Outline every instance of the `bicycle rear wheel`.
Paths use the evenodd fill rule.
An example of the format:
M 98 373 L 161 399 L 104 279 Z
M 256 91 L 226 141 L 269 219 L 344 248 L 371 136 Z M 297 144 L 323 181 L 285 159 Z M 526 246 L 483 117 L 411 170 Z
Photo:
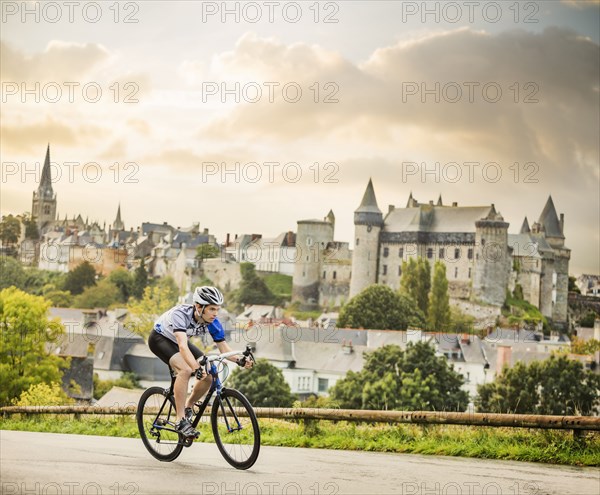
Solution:
M 172 396 L 165 396 L 165 389 L 158 387 L 151 387 L 144 392 L 139 401 L 136 416 L 139 432 L 145 446 L 153 457 L 161 461 L 172 461 L 178 457 L 183 449 L 183 445 L 180 440 L 180 436 L 175 429 L 177 418 L 175 405 Z
M 214 438 L 219 450 L 227 462 L 237 469 L 248 469 L 256 462 L 260 448 L 260 432 L 256 415 L 248 399 L 239 391 L 232 389 L 223 389 L 220 398 L 216 397 L 211 410 L 211 421 Z

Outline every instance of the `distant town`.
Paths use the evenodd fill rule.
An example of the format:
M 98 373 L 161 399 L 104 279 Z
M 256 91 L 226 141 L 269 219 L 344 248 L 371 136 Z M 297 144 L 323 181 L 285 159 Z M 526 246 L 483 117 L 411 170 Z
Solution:
M 227 293 L 239 288 L 242 281 L 241 265 L 249 262 L 259 274 L 279 274 L 289 281 L 290 293 L 277 304 L 247 304 L 233 312 L 226 304 L 221 316 L 230 338 L 241 346 L 250 341 L 258 354 L 281 370 L 292 392 L 302 398 L 323 395 L 349 371 L 360 372 L 366 354 L 389 343 L 405 348 L 410 342 L 427 341 L 465 378 L 464 389 L 474 398 L 478 385 L 490 382 L 505 366 L 544 360 L 559 350 L 598 374 L 600 351 L 584 354 L 571 353 L 572 337 L 584 342 L 600 339 L 600 319 L 585 327 L 578 324 L 587 311 L 600 315 L 600 277 L 596 274 L 569 277 L 570 248 L 564 234 L 565 217 L 557 211 L 551 195 L 540 203 L 539 217 L 524 217 L 518 234 L 508 234 L 509 225 L 500 212 L 501 205 L 461 205 L 441 199 L 421 202 L 411 194 L 403 207 L 390 206 L 385 214 L 379 208 L 373 183 L 369 181 L 354 213 L 355 237 L 353 245 L 335 240 L 335 215 L 331 209 L 320 219 L 297 219 L 297 229 L 270 238 L 258 233 L 228 234 L 223 243 L 199 224 L 186 227 L 144 221 L 139 227 L 128 226 L 120 205 L 115 205 L 115 217 L 110 226 L 86 219 L 83 212 L 71 218 L 58 216 L 58 198 L 53 189 L 48 145 L 39 186 L 33 193 L 30 217 L 18 217 L 24 224 L 16 240 L 2 239 L 2 253 L 12 252 L 23 266 L 67 274 L 86 261 L 93 266 L 98 277 L 107 277 L 118 268 L 131 272 L 143 266 L 150 279 L 172 278 L 183 303 L 190 301 L 190 292 L 197 284 L 209 281 Z M 168 383 L 168 372 L 149 351 L 142 336 L 126 329 L 127 309 L 52 307 L 51 314 L 59 318 L 67 329 L 67 336 L 53 347 L 53 353 L 72 357 L 72 367 L 64 378 L 80 384 L 77 400 L 92 401 L 92 372 L 104 379 L 115 379 L 124 372 L 133 372 L 145 383 Z M 399 291 L 406 262 L 413 257 L 444 265 L 451 305 L 472 319 L 469 331 L 438 331 L 412 327 L 405 330 L 338 327 L 339 309 L 374 283 Z M 507 294 L 516 294 L 538 310 L 545 320 L 532 323 L 505 315 Z

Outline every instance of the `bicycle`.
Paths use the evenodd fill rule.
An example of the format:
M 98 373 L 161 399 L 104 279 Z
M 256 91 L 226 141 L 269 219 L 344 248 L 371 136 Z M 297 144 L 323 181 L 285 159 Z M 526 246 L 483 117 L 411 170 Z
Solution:
M 248 344 L 245 351 L 233 351 L 214 356 L 204 356 L 197 361 L 212 377 L 211 386 L 203 401 L 194 405 L 194 417 L 192 424 L 196 429 L 213 395 L 216 394 L 210 410 L 210 420 L 215 441 L 219 450 L 227 462 L 235 468 L 244 470 L 250 468 L 257 460 L 260 448 L 260 431 L 256 415 L 248 399 L 240 392 L 234 389 L 224 387 L 223 384 L 229 375 L 228 365 L 224 363 L 225 358 L 243 353 L 242 366 L 248 358 L 254 362 L 252 349 Z M 191 447 L 194 437 L 183 437 L 176 429 L 177 418 L 173 391 L 175 379 L 174 371 L 169 367 L 171 378 L 170 387 L 166 389 L 156 386 L 148 389 L 141 395 L 136 414 L 137 424 L 143 443 L 153 457 L 161 461 L 168 462 L 175 460 L 181 453 L 184 447 Z M 219 371 L 227 371 L 222 381 L 219 375 Z

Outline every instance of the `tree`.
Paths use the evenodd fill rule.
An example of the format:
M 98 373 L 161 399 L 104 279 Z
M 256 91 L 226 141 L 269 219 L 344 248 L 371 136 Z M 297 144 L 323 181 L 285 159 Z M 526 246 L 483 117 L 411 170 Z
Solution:
M 11 214 L 3 217 L 0 223 L 0 239 L 4 247 L 12 248 L 18 241 L 20 237 L 21 229 L 21 223 L 19 219 Z
M 49 290 L 60 289 L 64 286 L 67 274 L 48 270 L 42 270 L 32 267 L 28 267 L 25 271 L 25 281 L 22 290 L 31 294 L 38 295 L 45 295 Z
M 85 308 L 89 309 L 96 308 L 107 308 L 120 302 L 120 292 L 116 285 L 108 279 L 102 279 L 98 284 L 85 288 L 83 292 L 74 298 L 73 302 L 73 306 L 77 308 Z
M 25 272 L 21 264 L 15 258 L 8 256 L 0 256 L 0 289 L 2 289 L 13 286 L 20 289 L 23 289 L 25 284 L 26 276 Z
M 67 395 L 58 382 L 53 382 L 49 384 L 45 383 L 39 383 L 31 385 L 27 390 L 23 391 L 15 402 L 15 406 L 43 406 L 64 405 L 73 404 L 75 401 Z
M 528 365 L 518 361 L 512 368 L 505 367 L 495 381 L 478 387 L 478 396 L 475 401 L 477 409 L 482 412 L 530 414 L 575 415 L 588 415 L 598 411 L 600 407 L 600 377 L 589 370 L 585 370 L 580 362 L 571 360 L 566 356 L 553 356 L 544 361 L 535 361 Z
M 265 359 L 258 359 L 252 368 L 235 370 L 230 378 L 231 387 L 240 390 L 249 400 L 254 407 L 291 407 L 294 401 L 289 385 L 286 382 L 280 369 L 272 365 Z
M 417 305 L 423 314 L 426 315 L 428 307 L 428 296 L 431 285 L 431 268 L 429 262 L 420 256 L 416 259 L 411 257 L 407 261 L 403 261 L 402 268 L 402 275 L 400 289 L 401 292 L 412 297 L 416 301 Z
M 576 277 L 574 276 L 569 276 L 568 279 L 568 292 L 573 292 L 578 294 L 582 294 L 579 288 L 576 284 Z
M 240 264 L 240 269 L 242 277 L 242 281 L 239 288 L 234 295 L 236 301 L 243 305 L 248 304 L 273 304 L 277 305 L 279 302 L 278 298 L 271 292 L 265 283 L 256 273 L 254 264 L 245 262 Z
M 199 245 L 196 250 L 196 259 L 200 260 L 200 263 L 206 259 L 219 257 L 220 251 L 218 247 L 212 244 L 205 243 Z
M 579 325 L 582 327 L 593 328 L 595 320 L 598 318 L 598 314 L 594 311 L 590 309 L 579 321 Z
M 40 236 L 36 220 L 28 213 L 22 214 L 22 222 L 25 227 L 25 238 L 31 240 L 39 240 Z
M 385 329 L 396 330 L 405 330 L 410 326 L 422 327 L 424 323 L 424 317 L 411 297 L 403 293 L 397 293 L 387 286 L 379 285 L 371 285 L 351 299 L 340 311 L 338 322 L 339 327 L 354 328 Z
M 161 280 L 157 285 L 146 287 L 141 301 L 130 300 L 128 307 L 129 313 L 125 324 L 134 332 L 146 338 L 152 329 L 156 318 L 176 304 L 178 295 L 177 288 L 172 278 L 168 277 Z
M 133 293 L 134 280 L 131 275 L 126 269 L 122 268 L 118 268 L 111 272 L 108 278 L 108 280 L 118 288 L 119 293 L 118 302 L 127 303 L 128 299 Z
M 139 267 L 137 267 L 134 273 L 132 292 L 133 296 L 138 300 L 142 298 L 146 287 L 148 284 L 148 275 L 147 271 L 145 267 L 145 263 L 144 258 L 142 258 Z
M 73 303 L 73 297 L 70 292 L 56 289 L 51 289 L 44 293 L 44 298 L 49 301 L 53 307 L 61 307 L 66 308 L 70 307 Z
M 464 382 L 462 376 L 451 368 L 444 358 L 436 356 L 434 348 L 425 342 L 409 343 L 405 351 L 395 345 L 388 345 L 365 355 L 365 365 L 360 373 L 349 372 L 346 377 L 338 381 L 330 391 L 332 397 L 344 408 L 378 409 L 389 410 L 464 410 L 468 402 L 468 394 L 460 388 Z
M 600 341 L 595 339 L 591 339 L 586 341 L 575 336 L 571 338 L 571 352 L 575 354 L 589 355 L 593 354 L 597 351 L 600 351 Z
M 28 294 L 12 287 L 0 291 L 0 384 L 0 404 L 6 405 L 19 396 L 32 385 L 39 383 L 61 383 L 62 369 L 68 367 L 68 361 L 55 355 L 49 354 L 46 349 L 46 343 L 54 341 L 65 330 L 58 320 L 49 320 L 47 314 L 50 303 L 41 297 Z
M 452 306 L 450 309 L 450 328 L 452 332 L 461 333 L 472 333 L 474 329 L 474 325 L 476 320 L 474 317 L 467 314 L 460 310 L 460 308 Z
M 433 281 L 431 291 L 429 298 L 429 302 L 427 322 L 429 329 L 433 331 L 447 331 L 450 326 L 451 316 L 449 303 L 448 286 L 448 282 L 446 276 L 446 266 L 442 261 L 435 262 Z
M 368 378 L 365 373 L 359 372 L 355 372 L 350 370 L 346 374 L 344 378 L 337 381 L 333 387 L 329 391 L 330 395 L 339 405 L 339 407 L 347 409 L 359 409 L 363 408 L 363 396 L 361 392 L 364 388 Z
M 89 261 L 84 261 L 73 270 L 68 273 L 63 286 L 63 290 L 67 290 L 74 295 L 78 295 L 82 293 L 85 288 L 96 284 L 96 271 Z

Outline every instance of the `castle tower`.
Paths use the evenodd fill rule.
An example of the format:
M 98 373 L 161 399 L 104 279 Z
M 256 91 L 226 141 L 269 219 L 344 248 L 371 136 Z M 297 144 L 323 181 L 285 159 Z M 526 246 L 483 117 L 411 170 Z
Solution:
M 560 221 L 558 216 L 551 195 L 547 201 L 538 220 L 548 244 L 553 248 L 554 254 L 554 262 L 552 265 L 552 272 L 542 273 L 542 276 L 552 281 L 552 291 L 551 299 L 553 305 L 551 315 L 554 325 L 566 328 L 567 320 L 568 276 L 570 253 L 570 249 L 565 247 L 564 224 L 564 214 L 560 214 Z
M 296 249 L 296 261 L 294 269 L 292 293 L 292 301 L 298 301 L 305 307 L 317 307 L 319 300 L 319 290 L 321 271 L 324 258 L 324 252 L 329 242 L 334 240 L 334 226 L 335 218 L 331 210 L 323 220 L 302 220 L 297 222 Z
M 495 305 L 504 304 L 511 265 L 508 248 L 508 224 L 496 210 L 493 203 L 490 210 L 486 217 L 476 222 L 475 243 L 475 256 L 473 281 L 471 297 L 476 300 Z
M 368 286 L 377 282 L 377 275 L 379 244 L 379 237 L 383 224 L 383 216 L 378 207 L 371 178 L 370 179 L 360 205 L 354 213 L 355 235 L 355 244 L 352 259 L 352 272 L 349 297 L 352 298 Z
M 546 239 L 552 248 L 559 248 L 563 247 L 565 238 L 563 232 L 564 215 L 561 215 L 561 221 L 558 218 L 554 204 L 551 196 L 550 195 L 537 222 L 542 226 L 545 233 Z
M 42 171 L 40 183 L 37 191 L 33 191 L 32 206 L 32 216 L 36 221 L 38 229 L 41 233 L 43 228 L 55 221 L 56 215 L 57 199 L 52 187 L 49 150 L 49 143 Z

